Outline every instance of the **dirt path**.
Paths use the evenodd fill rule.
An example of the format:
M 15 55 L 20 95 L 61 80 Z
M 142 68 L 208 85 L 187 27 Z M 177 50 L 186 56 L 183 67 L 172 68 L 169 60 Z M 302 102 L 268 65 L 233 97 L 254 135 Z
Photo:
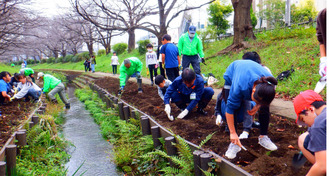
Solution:
M 305 175 L 310 167 L 309 163 L 296 173 L 291 168 L 291 161 L 294 154 L 298 152 L 297 137 L 307 128 L 300 128 L 295 125 L 294 120 L 287 119 L 273 114 L 271 117 L 268 135 L 279 148 L 277 151 L 269 152 L 258 144 L 259 129 L 253 129 L 250 135 L 250 138 L 246 140 L 242 140 L 242 144 L 249 149 L 254 151 L 261 156 L 257 158 L 247 152 L 242 151 L 238 153 L 236 158 L 231 161 L 244 169 L 254 175 L 279 175 L 284 176 Z M 215 125 L 215 119 L 211 116 L 213 113 L 215 104 L 215 100 L 212 100 L 206 109 L 209 115 L 207 116 L 201 116 L 195 112 L 195 108 L 184 120 L 177 120 L 170 122 L 167 118 L 163 110 L 164 108 L 163 101 L 158 97 L 156 87 L 152 87 L 147 85 L 143 85 L 144 94 L 137 94 L 137 85 L 135 82 L 131 82 L 126 85 L 125 91 L 122 96 L 124 100 L 150 115 L 162 125 L 170 129 L 175 133 L 192 142 L 198 144 L 208 135 L 214 132 L 216 132 L 212 139 L 204 147 L 224 157 L 224 155 L 229 143 L 229 134 L 224 132 L 224 126 L 220 127 Z M 96 84 L 114 94 L 117 92 L 119 85 L 118 79 L 110 77 L 105 77 L 95 81 Z M 172 113 L 176 118 L 180 111 L 172 104 Z M 240 124 L 238 131 L 239 135 L 242 131 L 241 124 Z

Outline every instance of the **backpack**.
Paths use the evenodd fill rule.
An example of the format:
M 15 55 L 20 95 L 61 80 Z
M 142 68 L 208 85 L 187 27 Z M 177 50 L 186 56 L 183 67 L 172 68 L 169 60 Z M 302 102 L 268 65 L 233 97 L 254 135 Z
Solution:
M 290 70 L 287 70 L 280 73 L 277 77 L 277 79 L 278 81 L 282 81 L 284 79 L 289 77 L 294 71 L 293 67 L 293 65 Z

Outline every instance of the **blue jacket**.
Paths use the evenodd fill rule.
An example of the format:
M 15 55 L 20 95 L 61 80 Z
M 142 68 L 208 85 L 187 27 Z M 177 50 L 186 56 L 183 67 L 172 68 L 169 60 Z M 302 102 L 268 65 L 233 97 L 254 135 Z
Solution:
M 204 91 L 204 81 L 201 76 L 197 75 L 196 74 L 196 79 L 194 82 L 193 86 L 189 88 L 184 84 L 181 76 L 177 77 L 173 82 L 168 88 L 164 97 L 164 104 L 169 104 L 169 101 L 171 97 L 172 99 L 172 94 L 176 91 L 181 94 L 188 96 L 192 93 L 195 92 L 196 94 L 196 99 L 192 100 L 189 104 L 186 109 L 189 111 L 191 111 L 197 104 L 200 100 Z
M 234 110 L 236 110 L 240 107 L 242 99 L 243 100 L 250 100 L 251 102 L 251 95 L 254 82 L 260 78 L 266 76 L 272 76 L 263 66 L 253 61 L 249 60 L 237 60 L 235 61 L 229 65 L 225 72 L 223 77 L 225 80 L 225 85 L 227 85 L 231 86 L 229 93 L 229 96 L 227 101 L 226 112 L 230 114 L 234 114 Z

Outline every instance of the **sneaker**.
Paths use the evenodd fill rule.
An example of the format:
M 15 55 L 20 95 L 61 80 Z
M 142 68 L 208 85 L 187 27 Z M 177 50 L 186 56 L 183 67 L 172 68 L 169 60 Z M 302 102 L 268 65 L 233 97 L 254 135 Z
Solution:
M 222 121 L 222 116 L 218 114 L 216 120 L 216 125 L 220 126 L 222 124 L 223 120 Z
M 249 135 L 249 132 L 245 131 L 242 131 L 244 132 L 240 134 L 239 139 L 247 139 Z
M 202 109 L 199 109 L 198 107 L 197 112 L 198 113 L 202 115 L 207 115 L 207 112 Z
M 138 93 L 143 93 L 142 89 L 140 88 L 138 88 Z
M 170 121 L 174 121 L 174 117 L 171 115 L 172 116 L 168 116 L 168 118 Z
M 273 143 L 267 135 L 265 135 L 261 138 L 262 137 L 257 138 L 259 139 L 259 144 L 268 150 L 275 151 L 273 150 L 277 150 L 277 146 Z
M 230 144 L 227 151 L 226 150 L 225 156 L 230 159 L 234 159 L 235 158 L 237 153 L 240 151 L 241 151 L 241 149 L 238 145 L 231 143 Z

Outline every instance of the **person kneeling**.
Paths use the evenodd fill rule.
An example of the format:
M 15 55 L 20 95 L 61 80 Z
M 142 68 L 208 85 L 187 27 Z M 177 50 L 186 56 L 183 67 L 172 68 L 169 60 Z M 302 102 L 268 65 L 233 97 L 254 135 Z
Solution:
M 308 131 L 299 136 L 298 141 L 298 145 L 303 154 L 313 165 L 307 174 L 308 175 L 326 175 L 326 113 L 326 104 L 321 97 L 321 96 L 312 90 L 306 90 L 298 95 L 294 100 L 294 108 L 297 116 L 296 123 L 299 125 L 307 126 L 309 127 Z
M 25 98 L 25 101 L 29 101 L 30 100 L 29 97 L 31 97 L 33 98 L 33 102 L 35 103 L 38 101 L 41 94 L 41 88 L 36 85 L 35 83 L 28 81 L 27 80 L 26 76 L 23 74 L 19 74 L 17 77 L 19 82 L 17 86 L 17 90 L 18 90 L 17 94 L 16 94 L 9 100 L 18 99 Z
M 177 118 L 182 119 L 198 104 L 197 112 L 204 115 L 208 114 L 203 110 L 208 104 L 212 98 L 214 94 L 214 90 L 210 87 L 204 87 L 204 82 L 203 78 L 195 73 L 192 69 L 187 68 L 183 70 L 182 75 L 176 78 L 173 82 L 168 88 L 164 97 L 165 111 L 169 119 L 170 120 L 174 120 L 172 116 L 169 115 L 171 110 L 169 102 L 170 98 L 172 102 L 176 104 L 178 108 L 180 108 L 182 112 L 178 116 Z M 187 106 L 187 102 L 189 105 Z

